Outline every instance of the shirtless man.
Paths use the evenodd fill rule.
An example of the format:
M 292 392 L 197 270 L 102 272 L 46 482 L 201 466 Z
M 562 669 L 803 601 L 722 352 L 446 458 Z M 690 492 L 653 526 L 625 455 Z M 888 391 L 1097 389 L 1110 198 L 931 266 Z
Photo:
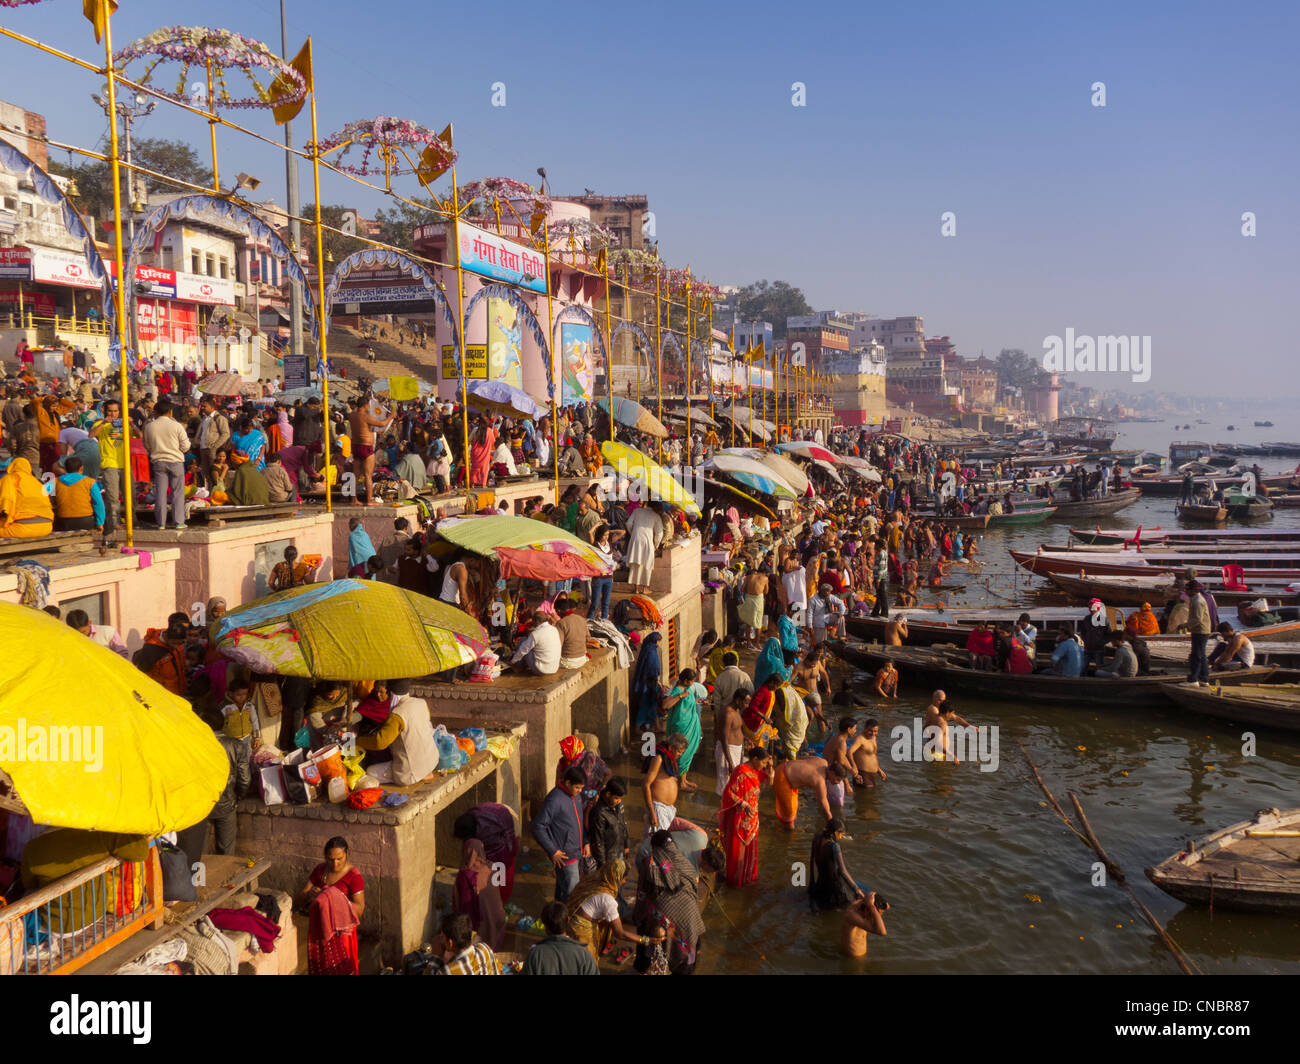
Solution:
M 745 577 L 742 585 L 743 597 L 738 609 L 741 626 L 741 643 L 752 649 L 757 649 L 759 631 L 765 626 L 764 617 L 765 597 L 769 589 L 769 580 L 766 574 L 752 570 Z
M 885 635 L 884 644 L 890 646 L 902 646 L 905 639 L 907 639 L 909 634 L 907 622 L 905 617 L 893 616 L 887 622 L 885 628 Z
M 720 796 L 724 793 L 731 775 L 743 759 L 744 739 L 741 711 L 748 706 L 753 693 L 742 689 L 737 689 L 729 704 L 720 707 L 715 714 L 715 754 L 717 765 L 716 793 Z
M 680 831 L 690 829 L 701 830 L 696 825 L 677 816 L 676 804 L 678 799 L 680 779 L 678 760 L 685 751 L 687 744 L 686 738 L 679 733 L 673 733 L 659 746 L 656 753 L 646 758 L 644 766 L 643 793 L 649 823 L 647 834 L 656 830 Z
M 828 697 L 833 689 L 820 646 L 813 646 L 798 664 L 793 666 L 791 680 L 794 685 L 809 692 L 804 697 L 805 705 L 817 721 L 825 728 L 827 722 L 822 711 L 823 691 Z
M 862 725 L 861 734 L 854 738 L 848 749 L 848 756 L 851 766 L 856 774 L 854 782 L 867 787 L 874 787 L 876 778 L 883 782 L 887 779 L 886 771 L 880 767 L 878 757 L 878 737 L 879 725 L 875 719 L 868 719 Z
M 370 413 L 367 397 L 359 397 L 354 402 L 354 408 L 349 416 L 350 429 L 355 446 L 355 459 L 360 462 L 365 488 L 366 506 L 377 505 L 373 497 L 372 481 L 375 462 L 375 429 L 385 430 L 392 421 L 391 415 L 387 420 L 378 418 Z
M 846 777 L 858 785 L 862 785 L 863 779 L 850 759 L 848 752 L 857 735 L 857 720 L 850 716 L 844 716 L 839 719 L 837 733 L 826 742 L 823 751 L 823 758 L 831 765 L 839 765 L 844 771 Z M 832 810 L 843 809 L 845 794 L 845 785 L 843 781 L 828 783 L 828 797 Z
M 845 911 L 842 923 L 841 949 L 845 955 L 857 958 L 866 957 L 868 950 L 868 933 L 885 936 L 887 932 L 882 916 L 889 910 L 889 903 L 872 890 L 863 898 L 856 899 Z
M 805 787 L 812 790 L 820 806 L 823 815 L 828 821 L 832 816 L 827 789 L 828 781 L 841 781 L 848 775 L 841 765 L 830 766 L 824 758 L 814 756 L 780 763 L 775 770 L 773 780 L 777 817 L 785 826 L 793 828 L 798 811 L 798 792 Z
M 880 698 L 898 698 L 898 671 L 891 661 L 886 661 L 880 670 L 876 673 L 874 682 L 873 693 Z
M 940 690 L 935 692 L 935 698 L 927 709 L 922 733 L 929 744 L 932 728 L 937 730 L 940 742 L 938 751 L 926 755 L 926 760 L 950 761 L 954 764 L 960 764 L 952 749 L 949 734 L 949 725 L 954 721 L 965 727 L 971 727 L 968 721 L 956 714 L 951 705 L 947 703 L 945 693 Z

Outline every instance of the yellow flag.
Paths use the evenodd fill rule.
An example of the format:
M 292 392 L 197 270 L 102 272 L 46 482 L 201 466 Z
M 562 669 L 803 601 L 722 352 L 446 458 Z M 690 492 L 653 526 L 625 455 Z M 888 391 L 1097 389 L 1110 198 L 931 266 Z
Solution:
M 428 145 L 421 154 L 417 168 L 417 176 L 422 183 L 428 185 L 435 181 L 448 171 L 450 165 L 444 162 L 442 156 L 434 149 L 433 145 Z
M 545 221 L 546 215 L 544 211 L 538 211 L 531 216 L 530 223 L 530 231 L 534 236 L 542 229 Z
M 314 91 L 312 49 L 310 36 L 289 65 L 304 78 L 307 93 Z M 306 102 L 306 93 L 300 99 L 273 107 L 273 117 L 276 124 L 286 124 L 298 115 Z M 296 87 L 290 79 L 282 75 L 273 82 L 270 92 L 270 97 L 273 102 L 280 97 L 290 96 Z
M 394 376 L 389 378 L 389 396 L 393 402 L 411 401 L 419 398 L 419 383 L 415 378 L 403 376 Z
M 83 12 L 87 20 L 92 23 L 95 39 L 97 43 L 102 40 L 107 24 L 108 18 L 115 13 L 118 7 L 116 0 L 83 0 Z
M 608 263 L 607 253 L 606 249 L 601 248 L 597 253 L 595 264 L 595 271 L 603 274 L 606 272 Z
M 452 124 L 449 122 L 442 132 L 438 134 L 438 139 L 445 143 L 449 147 L 453 147 Z

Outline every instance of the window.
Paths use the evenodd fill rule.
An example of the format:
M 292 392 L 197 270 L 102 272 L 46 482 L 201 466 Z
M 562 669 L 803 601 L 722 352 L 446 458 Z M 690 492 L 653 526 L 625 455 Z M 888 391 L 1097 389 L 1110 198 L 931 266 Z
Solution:
M 192 250 L 191 255 L 191 273 L 196 274 L 196 275 L 201 273 L 200 259 L 200 253 L 196 250 Z
M 206 260 L 206 275 L 211 277 L 215 275 L 215 256 L 210 253 L 205 256 Z
M 228 261 L 224 256 L 220 258 L 219 267 L 219 275 L 221 279 L 228 279 Z
M 58 604 L 65 618 L 70 611 L 78 609 L 85 611 L 93 625 L 102 625 L 106 624 L 105 593 L 104 592 L 63 600 Z

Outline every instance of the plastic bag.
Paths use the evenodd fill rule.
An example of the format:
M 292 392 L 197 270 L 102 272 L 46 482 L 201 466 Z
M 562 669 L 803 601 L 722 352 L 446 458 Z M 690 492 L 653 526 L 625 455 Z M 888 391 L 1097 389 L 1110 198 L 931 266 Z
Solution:
M 438 769 L 442 771 L 453 771 L 458 769 L 466 763 L 468 756 L 458 745 L 455 737 L 448 732 L 445 726 L 440 724 L 435 730 L 434 736 L 439 754 L 439 760 Z
M 477 660 L 470 677 L 470 682 L 483 683 L 493 683 L 495 668 L 499 659 L 492 651 L 487 651 Z
M 472 739 L 474 743 L 474 747 L 475 751 L 481 751 L 486 748 L 487 740 L 486 732 L 483 728 L 475 727 L 468 727 L 458 732 L 458 737 Z
M 297 731 L 294 736 L 294 743 L 297 748 L 305 750 L 309 749 L 311 745 L 311 736 L 310 731 L 307 725 L 303 724 Z
M 365 775 L 365 771 L 362 765 L 364 757 L 364 752 L 358 752 L 350 756 L 344 756 L 343 761 L 347 783 L 349 790 L 356 790 Z

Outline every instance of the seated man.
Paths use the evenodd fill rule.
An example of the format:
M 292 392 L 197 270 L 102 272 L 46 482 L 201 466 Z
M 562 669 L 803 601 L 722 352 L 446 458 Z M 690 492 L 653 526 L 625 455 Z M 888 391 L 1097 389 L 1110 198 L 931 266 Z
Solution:
M 1218 626 L 1218 632 L 1221 640 L 1209 658 L 1210 667 L 1217 671 L 1235 670 L 1254 667 L 1255 651 L 1252 641 L 1242 632 L 1236 632 L 1230 623 L 1223 621 Z
M 555 627 L 562 638 L 561 648 L 560 667 L 566 669 L 577 669 L 583 667 L 588 659 L 588 650 L 600 645 L 590 638 L 588 625 L 585 617 L 576 607 L 575 603 L 566 596 L 561 596 L 553 603 L 560 618 Z
M 522 662 L 530 673 L 537 675 L 554 675 L 559 669 L 563 642 L 560 633 L 550 621 L 549 615 L 539 610 L 534 614 L 531 630 L 519 644 L 510 662 L 512 666 Z
M 1084 675 L 1085 661 L 1083 648 L 1080 642 L 1070 633 L 1060 633 L 1051 660 L 1051 671 L 1057 675 L 1067 677 L 1078 677 Z
M 5 473 L 0 479 L 0 538 L 32 538 L 47 535 L 53 530 L 53 508 L 40 480 L 33 475 L 29 459 L 18 456 L 11 461 Z
M 1108 642 L 1113 651 L 1114 656 L 1109 668 L 1096 670 L 1096 676 L 1107 678 L 1132 678 L 1138 674 L 1138 661 L 1136 655 L 1125 639 L 1124 634 L 1119 632 L 1115 632 L 1110 635 Z
M 106 513 L 100 483 L 84 474 L 82 462 L 78 457 L 72 456 L 64 459 L 63 466 L 66 471 L 55 480 L 55 531 L 62 531 L 103 529 Z

